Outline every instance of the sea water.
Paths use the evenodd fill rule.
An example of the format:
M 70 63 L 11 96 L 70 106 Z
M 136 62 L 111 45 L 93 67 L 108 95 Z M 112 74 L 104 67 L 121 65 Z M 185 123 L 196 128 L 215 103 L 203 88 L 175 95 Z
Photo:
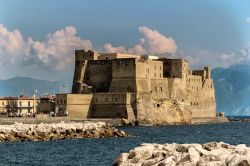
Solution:
M 40 142 L 8 142 L 0 143 L 0 165 L 24 165 L 28 166 L 41 165 L 51 165 L 55 166 L 68 165 L 111 165 L 114 160 L 120 153 L 125 152 L 143 143 L 205 143 L 213 141 L 221 142 L 220 141 L 232 144 L 246 144 L 250 147 L 250 123 L 246 122 L 230 122 L 232 123 L 218 124 L 194 125 L 166 126 L 142 127 L 118 127 L 121 129 L 129 133 L 130 137 L 126 138 L 114 138 L 92 139 L 73 139 L 52 141 Z

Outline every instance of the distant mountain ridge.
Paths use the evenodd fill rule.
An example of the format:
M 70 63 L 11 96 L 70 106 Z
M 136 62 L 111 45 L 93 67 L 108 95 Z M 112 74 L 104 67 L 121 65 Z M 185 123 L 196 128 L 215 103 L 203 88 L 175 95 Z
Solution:
M 65 77 L 64 79 L 56 81 L 52 81 L 35 79 L 28 77 L 15 77 L 10 79 L 4 80 L 0 80 L 0 96 L 17 96 L 21 94 L 28 95 L 30 96 L 33 95 L 35 90 L 37 90 L 37 95 L 40 96 L 47 94 L 56 93 L 61 93 L 70 92 L 71 89 L 72 79 L 71 77 Z
M 235 65 L 226 69 L 224 68 L 216 68 L 212 70 L 212 77 L 214 81 L 216 97 L 217 105 L 217 112 L 222 111 L 226 113 L 226 115 L 231 115 L 238 116 L 236 115 L 249 116 L 250 114 L 250 65 Z M 0 80 L 0 96 L 17 96 L 23 93 L 27 95 L 33 95 L 35 89 L 38 91 L 37 95 L 40 96 L 50 93 L 63 93 L 70 92 L 72 84 L 73 76 L 69 76 L 57 81 L 51 81 L 34 79 L 27 77 L 16 77 L 6 80 Z
M 217 105 L 217 111 L 223 111 L 228 115 L 238 115 L 249 116 L 250 114 L 250 65 L 235 65 L 226 69 L 222 68 L 216 68 L 212 70 L 212 77 L 214 81 Z

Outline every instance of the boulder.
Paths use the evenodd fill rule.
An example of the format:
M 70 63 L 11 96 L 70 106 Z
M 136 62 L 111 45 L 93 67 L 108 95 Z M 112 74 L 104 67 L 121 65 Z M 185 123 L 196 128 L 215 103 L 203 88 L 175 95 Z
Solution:
M 203 145 L 199 144 L 175 144 L 177 143 L 169 144 L 163 144 L 165 145 L 157 144 L 144 144 L 129 151 L 129 153 L 125 153 L 127 157 L 122 160 L 119 165 L 143 165 L 150 166 L 148 165 L 159 166 L 176 166 L 174 165 L 183 166 L 234 166 L 238 165 L 239 166 L 250 166 L 250 158 L 249 156 L 250 152 L 250 148 L 245 145 L 239 145 L 235 146 L 221 142 L 217 143 L 218 142 L 211 142 Z
M 113 162 L 113 166 L 117 166 L 121 164 L 127 160 L 128 158 L 128 154 L 126 153 L 122 153 L 121 155 L 117 157 L 115 161 Z
M 189 158 L 190 156 L 190 161 L 196 163 L 199 161 L 200 157 L 199 153 L 198 153 L 194 147 L 190 147 L 188 150 Z

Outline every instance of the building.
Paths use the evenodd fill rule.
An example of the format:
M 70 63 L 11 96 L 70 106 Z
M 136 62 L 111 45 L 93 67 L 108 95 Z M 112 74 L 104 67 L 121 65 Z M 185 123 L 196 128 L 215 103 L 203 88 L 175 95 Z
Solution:
M 93 51 L 75 50 L 75 65 L 74 78 L 72 88 L 72 93 L 84 96 L 92 96 L 90 100 L 86 100 L 88 107 L 83 107 L 75 108 L 80 116 L 85 115 L 85 118 L 125 118 L 138 123 L 171 124 L 174 123 L 190 123 L 193 118 L 216 118 L 216 107 L 214 87 L 213 81 L 210 76 L 211 72 L 209 67 L 205 67 L 201 70 L 191 70 L 187 61 L 183 59 L 175 59 L 159 58 L 149 55 L 133 55 L 113 53 L 98 53 Z M 69 100 L 65 98 L 65 104 Z M 69 109 L 69 115 L 72 113 Z
M 0 112 L 8 114 L 17 115 L 21 116 L 24 115 L 31 115 L 36 113 L 36 109 L 39 102 L 39 99 L 35 98 L 36 97 L 32 97 L 21 95 L 18 97 L 4 97 L 0 98 Z
M 44 96 L 40 98 L 40 102 L 38 104 L 37 109 L 37 113 L 48 114 L 55 111 L 55 97 L 57 96 L 53 95 L 46 95 L 48 96 Z

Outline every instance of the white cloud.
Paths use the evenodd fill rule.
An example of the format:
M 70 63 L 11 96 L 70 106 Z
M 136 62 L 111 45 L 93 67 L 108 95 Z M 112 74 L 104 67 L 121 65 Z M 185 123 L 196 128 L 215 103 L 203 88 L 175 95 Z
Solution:
M 183 51 L 178 50 L 177 56 L 178 58 L 182 58 L 188 60 L 190 65 L 193 69 L 203 68 L 205 66 L 209 66 L 213 68 L 218 67 L 223 67 L 227 68 L 233 65 L 238 64 L 245 64 L 249 65 L 250 63 L 250 43 L 248 43 L 239 51 L 238 52 L 222 53 L 214 52 L 207 50 L 199 50 L 190 54 Z
M 139 32 L 142 33 L 143 37 L 138 41 L 140 42 L 133 47 L 134 48 L 129 48 L 127 49 L 123 46 L 121 46 L 115 47 L 110 44 L 111 43 L 105 44 L 103 48 L 105 52 L 118 52 L 122 53 L 141 54 L 160 54 L 169 53 L 173 54 L 176 52 L 177 48 L 175 41 L 171 37 L 167 37 L 163 35 L 156 30 L 151 29 L 145 26 L 142 26 L 138 28 Z
M 74 50 L 79 49 L 93 49 L 91 41 L 82 39 L 76 35 L 76 28 L 72 26 L 65 27 L 65 28 L 54 32 L 47 35 L 46 41 L 35 41 L 30 37 L 25 40 L 19 30 L 9 31 L 4 25 L 0 25 L 0 56 L 1 60 L 0 63 L 3 65 L 14 65 L 35 66 L 42 67 L 47 69 L 56 71 L 64 69 L 68 66 L 72 65 L 74 60 Z M 142 33 L 142 37 L 136 45 L 132 48 L 127 49 L 123 46 L 114 47 L 109 42 L 102 47 L 105 52 L 114 52 L 140 54 L 162 54 L 166 53 L 175 54 L 177 47 L 174 40 L 170 37 L 167 37 L 163 35 L 156 30 L 152 30 L 145 26 L 138 27 L 139 33 Z
M 14 64 L 16 59 L 21 55 L 24 54 L 25 43 L 21 34 L 20 31 L 16 30 L 12 31 L 14 32 L 9 32 L 1 23 L 0 25 L 0 52 L 1 62 L 4 64 Z
M 12 31 L 14 32 L 9 31 L 2 25 L 0 25 L 0 56 L 3 61 L 0 62 L 7 65 L 9 64 L 13 65 L 17 64 L 32 65 L 39 65 L 52 70 L 59 70 L 63 69 L 69 65 L 71 65 L 74 60 L 74 49 L 92 49 L 92 43 L 88 40 L 83 40 L 76 36 L 76 28 L 72 26 L 67 27 L 63 29 L 57 31 L 48 35 L 46 40 L 41 42 L 39 41 L 35 41 L 31 38 L 28 38 L 28 40 L 24 40 L 21 33 L 17 30 Z
M 248 17 L 247 19 L 246 17 L 246 22 L 249 23 L 250 23 L 250 17 Z
M 192 54 L 182 51 L 178 51 L 177 57 L 180 58 L 182 58 L 188 60 L 191 68 L 194 69 L 201 69 L 205 66 L 209 66 L 213 68 L 215 67 L 222 66 L 220 56 L 220 54 L 212 52 L 208 50 L 199 50 L 195 52 L 190 53 Z
M 234 53 L 234 52 L 232 53 L 222 54 L 220 57 L 222 61 L 222 62 L 224 65 L 224 67 L 228 67 L 235 64 L 249 64 L 250 62 L 250 43 L 249 43 L 243 47 L 238 53 Z
M 113 47 L 112 44 L 108 43 L 103 46 L 105 52 L 111 52 L 116 53 L 117 52 L 122 53 L 126 53 L 127 51 L 125 47 L 123 46 Z
M 29 68 L 28 66 L 38 67 L 38 69 L 47 69 L 57 71 L 59 71 L 73 65 L 74 57 L 74 50 L 79 49 L 93 49 L 91 41 L 82 39 L 76 35 L 76 28 L 72 26 L 65 27 L 65 28 L 54 32 L 47 35 L 46 40 L 42 41 L 36 41 L 29 37 L 28 39 L 24 39 L 20 31 L 18 30 L 9 31 L 7 28 L 0 24 L 0 65 L 12 68 L 12 66 L 21 66 Z M 250 42 L 237 53 L 225 53 L 221 54 L 212 52 L 207 50 L 200 50 L 191 54 L 188 54 L 179 50 L 176 54 L 177 47 L 175 41 L 170 37 L 166 37 L 156 30 L 151 29 L 145 26 L 138 27 L 138 29 L 142 36 L 137 44 L 131 48 L 127 48 L 124 46 L 120 46 L 116 47 L 109 43 L 104 44 L 102 47 L 102 51 L 109 52 L 115 52 L 137 54 L 155 54 L 160 56 L 167 55 L 167 56 L 183 58 L 189 60 L 192 67 L 197 68 L 209 65 L 212 67 L 222 66 L 223 67 L 228 67 L 235 64 L 250 63 Z

